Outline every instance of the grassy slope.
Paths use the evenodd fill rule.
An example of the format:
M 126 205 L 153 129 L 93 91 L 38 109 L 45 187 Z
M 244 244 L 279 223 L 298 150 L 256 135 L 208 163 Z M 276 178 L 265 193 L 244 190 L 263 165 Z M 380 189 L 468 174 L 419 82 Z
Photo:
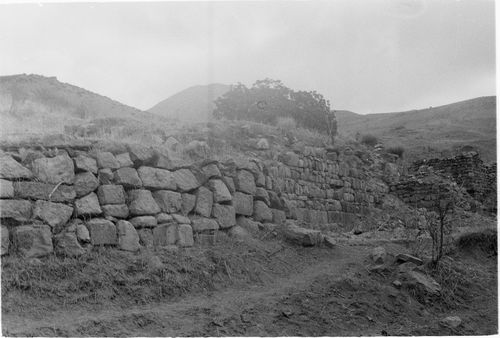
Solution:
M 230 89 L 230 86 L 222 84 L 211 84 L 204 86 L 194 86 L 186 89 L 162 101 L 150 109 L 148 110 L 151 112 L 166 117 L 174 118 L 186 121 L 207 121 L 214 107 L 214 100 L 225 93 Z
M 433 108 L 396 113 L 361 115 L 345 111 L 338 111 L 337 116 L 339 123 L 339 132 L 346 136 L 353 136 L 357 133 L 364 134 L 372 134 L 378 137 L 385 145 L 390 146 L 402 145 L 415 157 L 434 155 L 439 155 L 442 150 L 450 149 L 466 145 L 476 146 L 486 161 L 496 161 L 496 97 L 481 97 L 473 99 Z
M 85 121 L 97 118 L 114 117 L 119 117 L 137 119 L 144 119 L 152 114 L 147 113 L 97 94 L 72 85 L 60 82 L 54 77 L 48 77 L 26 74 L 0 77 L 0 117 L 2 121 L 2 132 L 34 132 L 34 133 L 51 131 L 60 132 L 65 124 L 79 124 Z

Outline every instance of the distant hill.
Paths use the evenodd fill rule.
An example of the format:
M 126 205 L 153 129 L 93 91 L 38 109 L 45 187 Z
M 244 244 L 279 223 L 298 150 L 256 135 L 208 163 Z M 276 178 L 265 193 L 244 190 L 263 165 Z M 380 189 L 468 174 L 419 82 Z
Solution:
M 54 77 L 46 77 L 38 75 L 32 75 L 20 74 L 22 75 L 0 76 L 0 109 L 1 129 L 2 133 L 29 132 L 36 133 L 43 132 L 62 131 L 65 124 L 80 124 L 93 119 L 112 117 L 142 119 L 152 115 L 108 98 L 70 84 L 60 82 Z
M 184 121 L 194 121 L 198 122 L 210 119 L 213 110 L 215 106 L 214 101 L 225 93 L 230 90 L 231 86 L 222 84 L 211 84 L 209 85 L 200 85 L 191 87 L 169 97 L 148 110 L 150 112 L 165 117 L 177 119 Z
M 482 158 L 488 161 L 496 161 L 496 96 L 489 96 L 463 101 L 442 106 L 404 112 L 362 115 L 347 111 L 337 111 L 337 116 L 339 133 L 344 136 L 355 137 L 357 133 L 362 134 L 372 134 L 381 140 L 385 146 L 403 146 L 412 158 L 417 158 L 446 155 L 447 151 L 459 148 L 466 145 L 474 146 L 480 153 Z

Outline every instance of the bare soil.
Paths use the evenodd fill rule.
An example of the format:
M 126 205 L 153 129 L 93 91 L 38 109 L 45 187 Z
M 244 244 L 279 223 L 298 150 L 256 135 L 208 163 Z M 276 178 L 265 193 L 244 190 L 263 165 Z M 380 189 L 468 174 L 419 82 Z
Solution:
M 50 292 L 34 292 L 35 286 L 20 288 L 13 281 L 19 267 L 10 258 L 2 260 L 2 332 L 4 336 L 323 336 L 440 335 L 485 335 L 498 333 L 497 312 L 497 272 L 496 257 L 477 250 L 456 253 L 443 264 L 451 270 L 430 272 L 444 286 L 443 298 L 426 302 L 410 291 L 392 286 L 394 268 L 390 263 L 385 270 L 373 270 L 368 256 L 373 248 L 382 242 L 375 240 L 354 244 L 343 242 L 335 248 L 305 248 L 292 246 L 277 238 L 265 238 L 245 243 L 236 243 L 227 238 L 214 247 L 200 246 L 175 253 L 156 253 L 165 264 L 163 270 L 181 276 L 180 283 L 193 283 L 192 287 L 180 288 L 171 277 L 164 280 L 172 286 L 170 294 L 146 293 L 141 288 L 141 282 L 132 282 L 131 277 L 142 279 L 144 288 L 156 290 L 145 277 L 152 273 L 148 270 L 127 275 L 129 280 L 103 285 L 98 297 L 80 297 L 80 301 L 72 303 L 62 301 L 69 296 L 51 296 Z M 173 264 L 167 258 L 173 256 L 178 267 L 182 260 L 194 264 L 207 281 L 204 285 L 192 271 L 172 268 Z M 462 324 L 456 329 L 447 328 L 439 323 L 441 319 L 453 315 L 462 318 Z M 405 245 L 383 241 L 383 245 L 391 255 L 407 251 Z M 121 258 L 137 268 L 137 259 L 144 261 L 146 253 Z M 123 293 L 121 282 L 136 286 L 136 295 Z M 443 276 L 452 274 L 463 282 L 453 284 Z M 61 293 L 68 286 L 54 281 Z M 69 275 L 63 278 L 68 283 L 75 283 L 73 277 Z M 95 294 L 96 290 L 82 287 L 81 291 Z M 202 257 L 212 257 L 211 263 Z M 49 263 L 42 260 L 41 265 Z

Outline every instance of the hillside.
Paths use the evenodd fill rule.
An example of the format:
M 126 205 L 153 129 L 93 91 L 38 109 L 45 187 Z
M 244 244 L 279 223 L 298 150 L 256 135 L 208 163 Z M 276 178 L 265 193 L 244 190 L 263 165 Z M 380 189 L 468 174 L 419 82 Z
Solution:
M 486 161 L 496 161 L 496 96 L 477 98 L 437 107 L 433 107 L 426 109 L 403 112 L 362 115 L 347 111 L 337 111 L 337 118 L 339 125 L 339 133 L 344 136 L 355 137 L 356 133 L 365 134 L 372 134 L 376 136 L 387 146 L 397 146 L 402 145 L 413 158 L 432 156 L 446 155 L 446 150 L 452 150 L 466 145 L 470 145 L 477 148 Z
M 230 85 L 218 84 L 212 84 L 203 86 L 199 85 L 188 88 L 162 101 L 148 110 L 151 112 L 166 117 L 173 118 L 185 121 L 194 121 L 198 122 L 208 120 L 214 107 L 214 101 L 230 89 Z
M 152 115 L 105 97 L 70 84 L 60 82 L 54 77 L 21 74 L 21 75 L 4 76 L 0 77 L 0 117 L 2 121 L 2 133 L 14 133 L 24 132 L 35 133 L 51 131 L 63 131 L 64 125 L 73 124 L 80 124 L 93 119 L 100 118 L 114 117 L 140 119 Z

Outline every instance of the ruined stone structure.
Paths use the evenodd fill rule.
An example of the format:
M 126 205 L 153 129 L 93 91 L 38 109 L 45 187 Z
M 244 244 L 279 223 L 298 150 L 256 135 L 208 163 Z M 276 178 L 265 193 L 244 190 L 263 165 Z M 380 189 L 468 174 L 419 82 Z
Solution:
M 135 251 L 141 247 L 170 246 L 187 247 L 205 239 L 218 230 L 228 232 L 237 224 L 266 228 L 267 224 L 283 224 L 287 217 L 315 225 L 334 222 L 348 225 L 356 214 L 368 214 L 387 190 L 386 186 L 372 184 L 366 171 L 351 158 L 342 154 L 328 153 L 322 148 L 306 148 L 302 153 L 284 152 L 276 160 L 262 159 L 231 160 L 224 163 L 206 159 L 193 163 L 171 156 L 162 150 L 140 145 L 114 143 L 101 145 L 59 145 L 50 149 L 6 148 L 0 159 L 0 205 L 2 225 L 2 255 L 14 251 L 26 257 L 39 257 L 55 252 L 60 254 L 74 256 L 82 255 L 93 246 L 114 246 L 122 250 Z

